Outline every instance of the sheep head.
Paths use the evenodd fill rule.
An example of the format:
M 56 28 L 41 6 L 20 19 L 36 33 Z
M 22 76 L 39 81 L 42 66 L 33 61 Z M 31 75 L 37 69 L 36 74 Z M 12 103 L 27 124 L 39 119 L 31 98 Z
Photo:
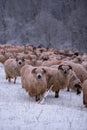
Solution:
M 58 66 L 58 70 L 59 70 L 65 75 L 69 74 L 70 70 L 72 70 L 72 67 L 69 65 L 64 65 L 62 64 Z
M 23 57 L 18 58 L 17 56 L 16 60 L 19 68 L 20 67 L 21 67 L 25 65 L 25 61 L 24 57 Z
M 46 72 L 47 71 L 43 68 L 35 68 L 32 70 L 32 74 L 38 79 L 41 79 Z

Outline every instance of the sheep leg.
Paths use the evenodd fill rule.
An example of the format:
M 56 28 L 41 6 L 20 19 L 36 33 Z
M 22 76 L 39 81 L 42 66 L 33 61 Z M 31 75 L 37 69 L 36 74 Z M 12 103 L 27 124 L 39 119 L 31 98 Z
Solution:
M 68 93 L 70 90 L 68 86 L 67 89 Z
M 87 107 L 87 95 L 84 95 L 83 104 L 84 102 L 85 107 Z
M 40 95 L 36 95 L 36 101 L 39 101 L 40 99 Z
M 82 92 L 78 89 L 80 88 L 77 88 L 77 95 L 81 93 Z
M 87 108 L 87 104 L 85 104 L 86 109 Z
M 59 96 L 59 90 L 57 91 L 55 91 L 55 98 L 58 98 Z
M 81 88 L 81 85 L 77 84 L 75 86 L 77 93 L 77 95 L 81 93 L 81 89 L 80 91 Z
M 15 77 L 14 81 L 14 85 L 16 83 L 16 79 L 18 78 Z
M 8 77 L 6 74 L 6 79 L 7 81 Z
M 85 105 L 86 104 L 85 101 L 85 95 L 83 93 L 83 104 Z
M 9 76 L 7 74 L 6 76 L 6 81 L 7 79 L 10 84 L 11 80 Z
M 11 81 L 10 76 L 8 79 L 9 84 Z

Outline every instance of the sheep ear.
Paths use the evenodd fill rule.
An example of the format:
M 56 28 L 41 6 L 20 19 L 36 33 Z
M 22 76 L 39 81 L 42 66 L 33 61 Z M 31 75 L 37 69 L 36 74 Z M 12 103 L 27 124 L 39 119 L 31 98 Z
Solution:
M 23 63 L 25 60 L 25 58 L 23 56 L 22 59 Z
M 16 57 L 16 61 L 18 61 L 18 57 Z
M 46 71 L 43 67 L 42 69 L 45 74 L 46 72 Z
M 32 71 L 32 73 L 36 73 L 35 72 L 37 68 L 34 68 Z
M 1 51 L 2 55 L 6 56 L 5 55 L 6 53 L 5 49 L 2 53 Z
M 72 68 L 69 64 L 69 69 L 73 70 L 72 69 Z
M 60 69 L 62 69 L 62 65 L 59 65 L 58 67 L 58 71 Z

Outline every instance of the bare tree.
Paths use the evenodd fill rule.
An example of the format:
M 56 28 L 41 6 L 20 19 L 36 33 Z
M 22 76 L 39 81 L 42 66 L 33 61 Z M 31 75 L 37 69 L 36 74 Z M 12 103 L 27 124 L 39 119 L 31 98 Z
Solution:
M 2 0 L 0 1 L 1 3 L 0 9 L 1 15 L 1 19 L 3 31 L 3 38 L 2 45 L 4 43 L 5 45 L 6 41 L 6 26 L 5 15 L 6 17 L 5 10 L 6 12 L 5 8 L 6 10 L 6 4 L 7 0 Z

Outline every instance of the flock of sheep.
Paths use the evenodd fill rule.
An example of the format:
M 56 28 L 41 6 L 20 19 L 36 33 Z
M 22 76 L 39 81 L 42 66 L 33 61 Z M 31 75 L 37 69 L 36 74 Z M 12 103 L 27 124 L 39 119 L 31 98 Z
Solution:
M 59 91 L 62 89 L 67 88 L 67 91 L 71 91 L 71 90 L 76 92 L 76 94 L 80 94 L 82 91 L 83 95 L 83 103 L 87 108 L 87 55 L 86 53 L 80 54 L 80 53 L 76 51 L 66 50 L 60 50 L 51 48 L 37 47 L 37 48 L 30 45 L 22 46 L 24 45 L 0 45 L 0 62 L 3 64 L 6 76 L 6 81 L 7 79 L 10 84 L 12 78 L 14 78 L 14 85 L 16 82 L 16 80 L 19 75 L 21 78 L 21 84 L 22 86 L 30 96 L 34 96 L 36 101 L 40 101 L 40 97 L 44 95 L 44 99 L 47 95 L 46 96 L 46 92 L 49 92 L 49 90 L 52 90 L 54 93 L 55 91 L 55 97 L 58 98 L 59 96 Z

